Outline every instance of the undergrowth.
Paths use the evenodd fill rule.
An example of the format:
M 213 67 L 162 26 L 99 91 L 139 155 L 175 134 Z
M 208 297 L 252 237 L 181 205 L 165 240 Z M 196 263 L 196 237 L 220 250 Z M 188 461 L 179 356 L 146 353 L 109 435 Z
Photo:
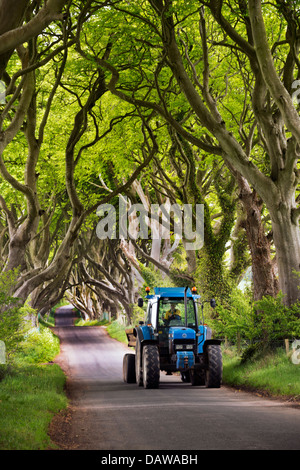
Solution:
M 67 399 L 64 391 L 65 375 L 58 365 L 51 363 L 52 359 L 59 353 L 59 339 L 47 328 L 41 327 L 37 329 L 33 329 L 27 332 L 17 352 L 7 363 L 0 366 L 0 450 L 42 450 L 54 447 L 48 435 L 48 428 L 54 414 L 67 406 Z
M 294 364 L 291 360 L 290 355 L 287 355 L 284 349 L 278 349 L 276 350 L 267 352 L 251 360 L 243 361 L 236 355 L 224 352 L 223 355 L 223 382 L 228 385 L 236 387 L 240 387 L 252 390 L 260 390 L 277 397 L 287 397 L 296 399 L 300 401 L 300 365 Z

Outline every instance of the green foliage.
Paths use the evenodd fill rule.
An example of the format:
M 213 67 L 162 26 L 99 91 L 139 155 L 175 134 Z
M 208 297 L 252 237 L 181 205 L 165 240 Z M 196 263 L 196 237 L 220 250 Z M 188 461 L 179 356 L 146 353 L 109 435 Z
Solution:
M 51 420 L 54 414 L 67 406 L 67 400 L 64 392 L 65 376 L 60 367 L 55 364 L 38 366 L 34 365 L 24 364 L 14 367 L 1 383 L 0 396 L 0 450 L 38 450 L 49 449 L 51 445 L 48 429 Z
M 227 304 L 218 304 L 216 308 L 217 318 L 211 319 L 212 326 L 217 336 L 225 337 L 230 341 L 236 341 L 237 333 L 239 332 L 243 338 L 250 340 L 250 341 L 254 339 L 256 335 L 256 331 L 254 327 L 253 313 L 250 296 L 244 293 L 237 288 L 232 291 Z
M 132 310 L 131 325 L 134 326 L 138 324 L 140 322 L 138 321 L 143 321 L 145 317 L 145 312 L 143 308 L 139 307 L 136 305 L 132 305 Z
M 281 292 L 277 297 L 274 298 L 269 296 L 265 297 L 254 303 L 255 313 L 258 319 L 257 331 L 260 337 L 266 334 L 270 341 L 286 338 L 300 337 L 300 323 L 299 319 L 300 311 L 300 301 L 290 307 L 286 307 L 283 303 L 283 296 Z
M 120 323 L 119 321 L 115 320 L 107 327 L 107 330 L 110 336 L 118 341 L 126 343 L 127 341 L 127 337 L 125 331 L 125 326 Z
M 145 291 L 144 289 L 146 286 L 150 287 L 150 289 L 154 289 L 154 287 L 159 287 L 157 286 L 166 287 L 174 287 L 174 285 L 168 276 L 163 276 L 162 272 L 160 270 L 154 269 L 153 265 L 148 266 L 144 266 L 141 262 L 140 267 L 142 276 L 145 282 L 143 287 L 143 291 L 142 294 L 143 296 Z
M 244 293 L 238 289 L 234 289 L 228 301 L 227 305 L 218 305 L 216 309 L 217 317 L 209 321 L 218 336 L 225 337 L 230 341 L 236 342 L 237 333 L 239 333 L 241 338 L 245 340 L 250 344 L 263 342 L 268 343 L 288 338 L 296 338 L 300 336 L 300 324 L 299 320 L 300 308 L 300 301 L 289 308 L 283 304 L 283 296 L 281 293 L 275 298 L 270 296 L 264 297 L 260 301 L 253 302 L 249 293 Z
M 39 325 L 42 325 L 48 327 L 54 327 L 55 325 L 55 320 L 54 311 L 55 310 L 51 309 L 49 314 L 46 315 L 42 317 L 41 315 L 38 315 L 38 321 Z
M 29 322 L 25 320 L 28 316 L 36 313 L 33 309 L 29 307 L 28 303 L 23 304 L 19 299 L 11 296 L 11 292 L 15 284 L 16 278 L 18 274 L 17 270 L 6 272 L 0 274 L 0 340 L 5 343 L 7 357 L 9 358 L 11 355 L 19 346 L 29 328 Z
M 230 297 L 231 291 L 233 287 L 232 279 L 230 277 L 223 258 L 223 254 L 216 250 L 211 252 L 210 256 L 207 255 L 205 248 L 203 248 L 197 262 L 197 266 L 195 276 L 195 283 L 204 299 L 209 299 L 213 297 L 218 301 L 218 304 L 223 304 L 227 302 Z
M 244 387 L 247 389 L 262 390 L 274 396 L 278 396 L 282 395 L 294 397 L 292 396 L 300 396 L 299 367 L 293 364 L 283 348 L 262 355 L 255 361 L 242 362 L 238 357 L 231 357 L 225 352 L 223 355 L 223 380 L 227 385 L 231 385 L 235 387 Z
M 86 320 L 80 319 L 75 321 L 75 326 L 81 327 L 82 326 L 104 326 L 109 324 L 110 323 L 106 320 Z
M 52 445 L 48 432 L 50 422 L 54 414 L 67 406 L 67 399 L 64 391 L 65 375 L 59 366 L 55 364 L 41 364 L 50 361 L 59 353 L 59 339 L 47 328 L 42 326 L 38 329 L 31 329 L 20 344 L 20 348 L 15 356 L 14 363 L 0 367 L 0 376 L 1 383 L 0 392 L 0 450 L 34 450 L 49 449 Z
M 39 326 L 41 327 L 29 330 L 26 336 L 20 345 L 21 351 L 18 356 L 20 359 L 21 357 L 25 358 L 27 363 L 39 363 L 51 361 L 53 357 L 59 354 L 59 339 L 53 334 L 51 330 L 43 326 Z

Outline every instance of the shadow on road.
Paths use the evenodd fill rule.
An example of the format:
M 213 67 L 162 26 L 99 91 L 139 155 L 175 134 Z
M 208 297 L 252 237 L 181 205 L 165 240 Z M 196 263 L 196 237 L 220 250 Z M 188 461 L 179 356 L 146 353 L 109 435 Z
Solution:
M 74 322 L 76 318 L 76 313 L 74 308 L 71 304 L 66 306 L 60 307 L 56 310 L 55 315 L 55 327 L 70 327 L 74 326 Z

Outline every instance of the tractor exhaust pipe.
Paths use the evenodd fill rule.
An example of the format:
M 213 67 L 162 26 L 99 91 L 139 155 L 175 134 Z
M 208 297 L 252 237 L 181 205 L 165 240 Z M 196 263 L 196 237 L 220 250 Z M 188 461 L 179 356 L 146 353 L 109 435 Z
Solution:
M 185 314 L 185 326 L 187 329 L 187 292 L 188 286 L 186 286 L 184 292 L 184 298 Z

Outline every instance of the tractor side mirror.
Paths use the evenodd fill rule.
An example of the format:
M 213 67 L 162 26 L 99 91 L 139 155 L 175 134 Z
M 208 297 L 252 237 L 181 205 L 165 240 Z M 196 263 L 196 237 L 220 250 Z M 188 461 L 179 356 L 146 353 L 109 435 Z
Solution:
M 143 298 L 138 298 L 138 307 L 143 307 Z
M 210 301 L 210 304 L 212 308 L 215 308 L 216 306 L 216 302 L 214 298 L 213 297 Z

